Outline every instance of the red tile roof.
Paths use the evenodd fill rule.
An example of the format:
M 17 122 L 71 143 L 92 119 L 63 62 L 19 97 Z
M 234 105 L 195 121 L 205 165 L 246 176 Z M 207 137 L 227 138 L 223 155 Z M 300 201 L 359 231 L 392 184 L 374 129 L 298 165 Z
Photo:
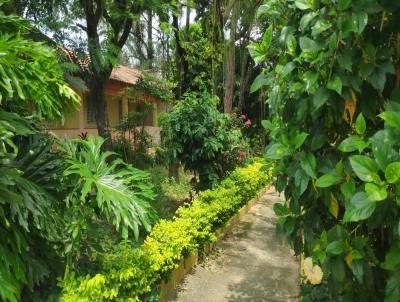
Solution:
M 143 75 L 142 72 L 136 69 L 120 65 L 114 68 L 110 76 L 110 79 L 124 83 L 133 85 L 136 84 L 137 80 Z

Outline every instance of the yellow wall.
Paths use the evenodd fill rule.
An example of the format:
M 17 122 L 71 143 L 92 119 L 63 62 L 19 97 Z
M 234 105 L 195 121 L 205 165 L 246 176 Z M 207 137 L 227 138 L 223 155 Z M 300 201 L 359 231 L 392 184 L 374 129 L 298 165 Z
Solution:
M 65 115 L 64 124 L 62 124 L 60 120 L 48 124 L 48 129 L 80 129 L 80 126 L 85 129 L 96 129 L 96 123 L 93 121 L 88 123 L 88 109 L 87 100 L 85 97 L 81 97 L 81 105 L 79 109 L 71 110 L 65 110 Z M 114 129 L 120 121 L 120 119 L 123 115 L 123 102 L 121 97 L 116 97 L 117 93 L 120 91 L 121 87 L 126 87 L 121 84 L 109 84 L 107 91 L 110 95 L 107 95 L 107 103 L 110 126 Z M 149 96 L 143 96 L 143 100 L 147 100 L 157 104 L 156 108 L 153 112 L 153 125 L 148 126 L 156 126 L 157 122 L 158 112 L 166 110 L 163 105 L 153 98 Z M 82 125 L 79 124 L 79 116 L 81 115 L 83 119 Z M 134 108 L 129 108 L 132 110 Z M 79 112 L 82 110 L 84 112 Z

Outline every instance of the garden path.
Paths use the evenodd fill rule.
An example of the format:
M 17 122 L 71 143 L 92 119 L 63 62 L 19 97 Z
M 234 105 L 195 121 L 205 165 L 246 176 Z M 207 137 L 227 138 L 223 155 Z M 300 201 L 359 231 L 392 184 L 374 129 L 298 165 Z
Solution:
M 265 193 L 241 220 L 216 247 L 214 251 L 203 263 L 199 265 L 189 274 L 185 278 L 183 282 L 169 298 L 169 302 L 291 302 L 298 301 L 299 291 L 299 265 L 284 237 L 278 234 L 275 228 L 277 220 L 273 210 L 273 203 L 282 202 L 282 198 L 272 189 Z

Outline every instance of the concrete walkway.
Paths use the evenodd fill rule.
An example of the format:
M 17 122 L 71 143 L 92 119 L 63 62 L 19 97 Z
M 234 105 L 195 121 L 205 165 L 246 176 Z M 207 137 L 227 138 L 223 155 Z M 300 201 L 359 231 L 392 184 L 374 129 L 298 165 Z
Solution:
M 266 193 L 260 199 L 226 237 L 223 241 L 219 243 L 213 253 L 190 273 L 176 291 L 172 293 L 168 301 L 185 302 L 279 302 L 287 301 L 291 302 L 298 301 L 299 291 L 299 265 L 290 248 L 286 243 L 286 239 L 276 233 L 275 227 L 277 220 L 272 208 L 273 204 L 282 200 L 273 189 Z

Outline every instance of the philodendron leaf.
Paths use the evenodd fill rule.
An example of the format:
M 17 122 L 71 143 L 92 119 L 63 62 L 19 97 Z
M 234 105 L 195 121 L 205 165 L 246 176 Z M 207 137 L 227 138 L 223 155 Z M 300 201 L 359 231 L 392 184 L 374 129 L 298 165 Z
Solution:
M 335 185 L 341 182 L 342 178 L 341 177 L 330 174 L 325 174 L 317 179 L 316 184 L 316 186 L 322 188 L 329 187 L 333 185 Z
M 340 151 L 345 152 L 352 152 L 357 150 L 360 152 L 368 146 L 368 143 L 362 140 L 359 136 L 353 135 L 352 135 L 341 142 L 338 148 Z
M 376 202 L 369 199 L 367 193 L 363 192 L 360 192 L 355 194 L 346 208 L 343 220 L 346 222 L 355 222 L 359 221 L 364 220 L 370 217 L 374 211 L 376 207 Z
M 395 162 L 388 165 L 385 170 L 385 177 L 388 183 L 396 183 L 400 178 L 400 162 Z
M 365 133 L 366 127 L 366 122 L 364 117 L 362 113 L 360 113 L 356 120 L 355 127 L 356 132 L 360 135 L 363 135 Z
M 374 181 L 377 177 L 378 166 L 374 160 L 366 156 L 362 155 L 354 155 L 349 158 L 351 166 L 352 166 L 353 170 L 360 179 L 366 182 L 370 182 Z

